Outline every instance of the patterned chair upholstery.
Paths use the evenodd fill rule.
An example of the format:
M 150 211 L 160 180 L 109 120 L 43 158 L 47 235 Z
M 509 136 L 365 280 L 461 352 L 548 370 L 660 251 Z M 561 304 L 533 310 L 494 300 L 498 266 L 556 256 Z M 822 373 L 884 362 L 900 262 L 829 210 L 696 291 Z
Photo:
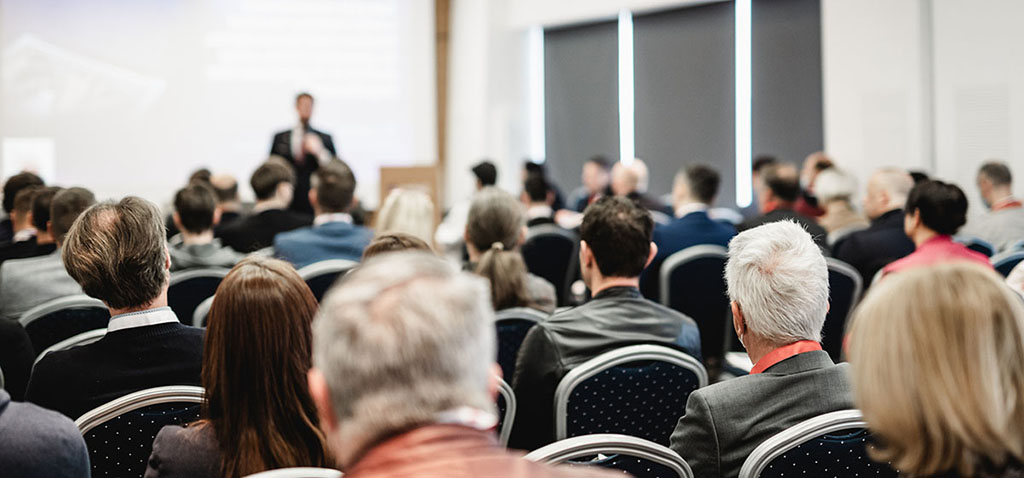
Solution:
M 75 423 L 83 434 L 88 448 L 93 477 L 140 477 L 144 474 L 156 435 L 163 426 L 185 424 L 199 419 L 203 388 L 193 386 L 168 386 L 139 391 L 117 399 L 82 415 Z
M 592 466 L 620 470 L 637 478 L 692 478 L 693 474 L 690 468 L 680 456 L 667 447 L 631 436 L 612 434 L 595 434 L 566 439 L 553 443 L 529 453 L 525 459 L 553 465 L 566 463 L 572 466 Z
M 628 435 L 666 445 L 690 394 L 708 383 L 707 373 L 700 362 L 678 350 L 656 345 L 634 345 L 607 352 L 572 369 L 560 382 L 554 395 L 556 439 L 592 434 L 609 433 Z
M 574 269 L 578 267 L 578 239 L 575 234 L 555 225 L 547 224 L 531 227 L 528 231 L 526 240 L 521 249 L 525 264 L 529 272 L 545 279 L 555 287 L 558 305 L 566 305 L 569 299 L 571 282 L 574 275 Z
M 1024 261 L 1024 250 L 1020 250 L 1012 251 L 1012 250 L 990 258 L 993 266 L 1003 277 L 1007 277 L 1010 273 L 1020 262 Z
M 204 268 L 200 269 L 193 269 L 172 273 L 167 294 L 168 304 L 175 313 L 182 324 L 189 324 L 198 306 L 206 299 L 214 295 L 219 284 L 230 270 L 225 268 Z
M 325 294 L 336 281 L 340 277 L 357 266 L 357 262 L 339 259 L 332 259 L 310 264 L 298 270 L 299 274 L 310 288 L 317 301 L 320 302 Z
M 99 300 L 83 295 L 76 295 L 56 299 L 40 305 L 25 312 L 19 320 L 31 340 L 34 350 L 43 351 L 59 342 L 88 331 L 107 327 L 110 318 L 109 309 Z
M 847 319 L 860 298 L 863 286 L 861 277 L 857 270 L 844 262 L 831 258 L 827 258 L 830 295 L 830 307 L 828 311 L 822 332 L 822 345 L 824 350 L 828 352 L 833 361 L 839 362 L 842 354 L 842 346 L 845 333 Z
M 741 467 L 739 478 L 773 478 L 796 477 L 836 478 L 843 477 L 881 478 L 897 478 L 899 474 L 887 464 L 874 462 L 868 457 L 868 450 L 871 446 L 869 432 L 859 410 L 842 410 L 815 417 L 794 426 L 765 441 L 754 450 Z
M 661 303 L 690 317 L 696 321 L 701 334 L 701 352 L 705 359 L 720 360 L 724 355 L 727 341 L 733 334 L 731 330 L 730 312 L 724 273 L 727 256 L 726 248 L 714 245 L 699 245 L 684 249 L 671 255 L 662 262 L 659 280 Z
M 996 252 L 996 248 L 990 243 L 979 238 L 966 236 L 955 236 L 955 241 L 962 244 L 971 250 L 983 254 L 987 257 L 992 257 Z
M 497 427 L 499 439 L 499 443 L 503 446 L 507 444 L 512 428 L 517 407 L 516 399 L 513 391 L 510 385 L 502 379 L 498 378 L 499 382 L 497 402 L 498 416 L 498 422 Z
M 518 352 L 526 335 L 533 326 L 546 318 L 547 314 L 534 309 L 520 307 L 497 311 L 495 324 L 497 332 L 497 340 L 498 354 L 497 361 L 502 369 L 503 377 L 509 381 L 513 379 Z

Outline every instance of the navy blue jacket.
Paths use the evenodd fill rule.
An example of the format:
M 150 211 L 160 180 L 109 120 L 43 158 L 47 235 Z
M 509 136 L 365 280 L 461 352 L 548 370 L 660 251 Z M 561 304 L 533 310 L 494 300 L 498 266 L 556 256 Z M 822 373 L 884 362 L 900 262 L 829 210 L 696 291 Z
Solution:
M 359 261 L 365 248 L 372 238 L 372 233 L 369 229 L 340 221 L 335 221 L 316 226 L 302 228 L 278 234 L 274 240 L 275 255 L 280 258 L 289 261 L 297 268 L 317 262 L 330 259 L 341 259 Z
M 646 298 L 656 301 L 660 301 L 659 293 L 659 278 L 661 266 L 665 259 L 675 253 L 692 246 L 701 245 L 716 245 L 727 247 L 729 242 L 737 233 L 733 226 L 713 220 L 703 211 L 695 211 L 675 220 L 667 225 L 656 225 L 653 234 L 653 240 L 659 248 L 657 254 L 652 262 L 644 272 L 641 278 L 641 289 Z

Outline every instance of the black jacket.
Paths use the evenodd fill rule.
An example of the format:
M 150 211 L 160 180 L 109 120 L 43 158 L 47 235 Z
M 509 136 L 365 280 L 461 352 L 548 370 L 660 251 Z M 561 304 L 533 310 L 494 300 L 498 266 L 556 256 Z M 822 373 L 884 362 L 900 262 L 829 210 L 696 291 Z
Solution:
M 222 241 L 226 245 L 239 252 L 248 253 L 273 245 L 274 236 L 279 233 L 311 225 L 312 217 L 289 210 L 275 209 L 270 209 L 234 221 L 215 233 Z
M 319 160 L 316 156 L 307 154 L 301 162 L 294 159 L 291 142 L 292 130 L 285 130 L 274 135 L 270 154 L 283 157 L 291 164 L 296 174 L 296 181 L 294 187 L 294 194 L 289 210 L 307 214 L 313 214 L 313 210 L 308 198 L 308 194 L 310 187 L 310 175 L 319 168 Z M 336 151 L 331 136 L 323 132 L 310 128 L 308 132 L 319 136 L 325 148 L 332 156 L 336 156 Z
M 32 344 L 26 332 L 19 322 L 12 320 L 0 319 L 0 366 L 4 379 L 4 388 L 10 395 L 12 400 L 22 401 L 35 355 Z
M 509 447 L 531 450 L 555 441 L 553 397 L 559 381 L 573 368 L 603 353 L 629 345 L 646 344 L 664 345 L 679 349 L 700 360 L 700 337 L 698 327 L 692 319 L 678 312 L 643 298 L 636 287 L 613 287 L 601 291 L 585 304 L 557 314 L 533 327 L 527 335 L 519 351 L 513 385 L 518 404 Z
M 904 214 L 902 209 L 895 209 L 884 214 L 873 220 L 869 228 L 864 230 L 852 233 L 834 245 L 834 257 L 849 264 L 858 270 L 862 277 L 865 290 L 870 285 L 876 273 L 890 263 L 907 255 L 915 250 L 915 245 L 906 235 L 903 228 Z
M 0 246 L 0 262 L 10 259 L 17 259 L 35 257 L 47 255 L 56 250 L 56 245 L 53 243 L 42 245 L 38 245 L 35 238 L 29 240 L 8 244 L 4 246 Z
M 815 242 L 827 256 L 830 250 L 827 243 L 827 232 L 815 221 L 791 209 L 783 208 L 778 208 L 762 215 L 747 220 L 740 224 L 738 228 L 740 232 L 762 225 L 783 220 L 792 220 L 803 226 L 811 235 Z

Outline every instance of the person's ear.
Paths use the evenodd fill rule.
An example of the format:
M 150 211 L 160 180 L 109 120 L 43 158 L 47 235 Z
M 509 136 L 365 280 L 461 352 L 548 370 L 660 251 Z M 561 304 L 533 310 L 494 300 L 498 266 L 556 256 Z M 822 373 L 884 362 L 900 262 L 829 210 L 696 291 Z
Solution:
M 175 210 L 172 214 L 172 221 L 175 226 L 178 230 L 180 232 L 184 232 L 184 229 L 182 225 L 179 213 Z M 215 219 L 217 217 L 215 212 Z
M 594 259 L 593 253 L 586 242 L 582 240 L 580 242 L 580 260 L 581 266 L 589 267 L 593 265 Z
M 171 259 L 168 248 L 165 244 L 164 250 L 165 258 L 165 271 L 169 271 L 171 267 Z
M 212 226 L 216 226 L 220 223 L 222 216 L 222 210 L 220 206 L 218 206 L 214 208 L 213 219 Z
M 310 394 L 318 411 L 321 426 L 328 435 L 332 435 L 337 428 L 338 424 L 336 416 L 330 397 L 328 386 L 323 375 L 318 369 L 314 367 L 309 370 L 307 374 L 307 380 Z
M 548 206 L 552 206 L 554 204 L 555 200 L 555 194 L 551 191 L 549 190 L 546 195 L 545 202 Z
M 733 319 L 733 323 L 735 332 L 738 337 L 742 338 L 746 331 L 745 317 L 744 317 L 740 306 L 737 302 L 733 301 L 730 303 Z
M 56 238 L 56 237 L 53 225 L 52 220 L 48 220 L 46 224 L 46 231 L 51 237 Z
M 310 203 L 313 208 L 319 208 L 318 197 L 317 192 L 315 188 L 311 188 L 308 193 L 308 199 Z
M 527 226 L 523 225 L 520 229 L 519 238 L 518 236 L 517 242 L 517 246 L 520 246 L 525 243 L 528 231 L 528 230 Z
M 645 268 L 649 266 L 656 256 L 658 251 L 658 246 L 652 241 L 650 243 L 650 247 L 649 254 L 644 267 Z

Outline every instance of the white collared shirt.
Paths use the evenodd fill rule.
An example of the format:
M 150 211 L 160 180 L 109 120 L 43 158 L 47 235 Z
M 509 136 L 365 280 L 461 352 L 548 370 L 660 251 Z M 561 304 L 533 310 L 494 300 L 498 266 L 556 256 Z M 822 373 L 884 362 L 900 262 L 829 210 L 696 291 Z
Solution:
M 12 238 L 12 242 L 22 242 L 27 241 L 31 239 L 37 235 L 37 230 L 33 227 L 29 227 L 19 231 L 14 234 Z
M 314 220 L 314 226 L 318 226 L 332 222 L 343 222 L 348 224 L 352 224 L 353 220 L 351 215 L 347 213 L 325 213 L 316 216 Z
M 553 211 L 551 207 L 547 205 L 541 204 L 543 205 L 535 205 L 527 207 L 527 217 L 531 219 L 538 218 L 549 217 L 553 217 Z
M 676 210 L 675 215 L 677 218 L 681 218 L 691 213 L 696 212 L 707 212 L 709 208 L 707 204 L 696 202 L 682 205 Z
M 120 330 L 174 322 L 179 322 L 177 317 L 170 307 L 165 306 L 158 308 L 135 312 L 117 315 L 111 318 L 108 324 L 107 331 L 108 333 Z

